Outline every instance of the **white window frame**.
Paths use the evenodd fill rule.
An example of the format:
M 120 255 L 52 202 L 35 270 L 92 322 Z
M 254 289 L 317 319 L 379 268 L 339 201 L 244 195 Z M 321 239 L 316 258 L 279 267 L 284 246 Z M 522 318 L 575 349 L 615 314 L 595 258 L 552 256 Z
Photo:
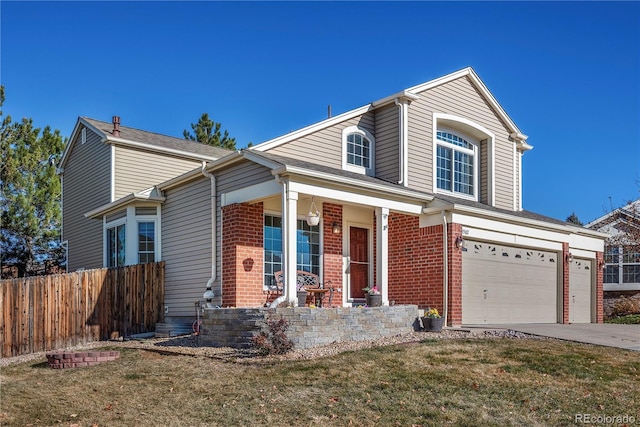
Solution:
M 108 230 L 121 225 L 125 226 L 125 265 L 134 265 L 139 263 L 139 249 L 138 226 L 139 222 L 154 222 L 154 262 L 158 262 L 162 260 L 161 245 L 161 211 L 160 206 L 156 206 L 156 215 L 136 215 L 136 206 L 128 206 L 126 209 L 126 215 L 122 217 L 109 222 L 106 221 L 107 214 L 103 216 L 103 266 L 108 267 Z
M 343 170 L 359 173 L 364 175 L 375 176 L 375 137 L 367 130 L 358 126 L 349 126 L 342 130 L 342 166 Z M 370 164 L 369 168 L 351 164 L 347 162 L 347 146 L 348 144 L 347 137 L 352 134 L 359 134 L 368 140 L 370 144 L 369 153 L 370 151 L 370 156 L 369 160 Z
M 446 127 L 440 127 L 436 129 L 436 136 L 434 146 L 434 156 L 436 164 L 435 175 L 435 189 L 440 194 L 446 194 L 461 198 L 465 198 L 477 201 L 479 193 L 478 182 L 479 169 L 478 164 L 479 157 L 478 152 L 479 142 L 465 134 L 457 130 Z M 455 179 L 455 152 L 459 152 L 465 154 L 473 156 L 473 160 L 472 164 L 473 170 L 472 182 L 473 190 L 473 194 L 458 192 L 454 190 L 456 184 Z M 442 189 L 438 187 L 437 176 L 437 163 L 438 157 L 437 150 L 437 146 L 441 146 L 452 151 L 451 164 L 451 190 Z M 454 144 L 437 138 L 437 132 L 444 132 L 449 133 L 463 139 L 470 144 L 473 148 L 471 149 L 460 146 Z
M 319 278 L 322 283 L 323 271 L 323 222 L 321 217 L 318 227 L 319 243 L 318 273 Z M 265 211 L 263 214 L 263 231 L 264 229 L 264 217 L 268 216 L 282 218 L 282 212 Z M 302 221 L 306 220 L 306 217 L 302 215 L 296 215 L 296 222 L 302 220 Z M 296 235 L 296 269 L 298 268 L 297 237 Z M 268 286 L 263 283 L 263 290 L 268 290 Z M 284 254 L 282 254 L 281 263 L 282 265 L 284 258 Z M 299 230 L 296 223 L 296 234 Z M 282 237 L 283 241 L 285 238 L 284 233 L 283 231 Z M 263 252 L 265 251 L 263 243 Z M 263 241 L 264 243 L 264 234 L 263 236 Z M 266 258 L 264 262 L 266 265 Z
M 481 188 L 480 175 L 480 155 L 487 157 L 487 178 L 488 176 L 487 188 L 488 194 L 486 195 L 489 205 L 495 206 L 495 134 L 486 128 L 468 119 L 445 113 L 441 113 L 433 112 L 432 142 L 432 189 L 433 193 L 444 194 L 475 201 L 479 201 Z M 439 189 L 437 185 L 437 145 L 444 142 L 437 139 L 437 131 L 447 131 L 464 138 L 474 146 L 474 195 L 472 196 L 461 193 Z M 487 152 L 480 153 L 480 143 L 486 140 L 487 144 Z M 453 147 L 462 148 L 454 145 L 450 145 Z

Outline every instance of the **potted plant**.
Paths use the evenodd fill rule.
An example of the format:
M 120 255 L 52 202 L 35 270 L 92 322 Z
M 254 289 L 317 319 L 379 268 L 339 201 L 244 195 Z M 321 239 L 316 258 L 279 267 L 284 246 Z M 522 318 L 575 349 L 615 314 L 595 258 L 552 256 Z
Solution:
M 382 305 L 382 297 L 380 292 L 375 284 L 373 287 L 367 287 L 362 289 L 365 293 L 365 297 L 366 305 L 370 307 L 377 307 Z
M 307 292 L 303 284 L 298 284 L 297 289 L 298 308 L 299 307 L 305 307 L 306 302 Z
M 436 308 L 430 308 L 430 307 L 425 310 L 422 320 L 423 327 L 425 331 L 436 332 L 440 332 L 442 329 L 444 320 L 441 316 Z

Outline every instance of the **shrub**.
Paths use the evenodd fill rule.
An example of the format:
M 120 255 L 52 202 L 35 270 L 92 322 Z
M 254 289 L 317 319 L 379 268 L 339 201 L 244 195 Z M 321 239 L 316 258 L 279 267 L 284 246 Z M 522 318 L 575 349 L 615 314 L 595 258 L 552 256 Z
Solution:
M 623 316 L 634 314 L 640 314 L 640 300 L 626 297 L 620 297 L 615 303 L 613 307 L 612 313 L 612 317 Z
M 267 321 L 268 332 L 262 331 L 257 335 L 252 338 L 252 342 L 255 349 L 260 353 L 264 355 L 279 354 L 283 354 L 289 351 L 293 348 L 293 344 L 286 334 L 289 324 L 285 318 L 282 317 L 278 319 L 269 318 Z

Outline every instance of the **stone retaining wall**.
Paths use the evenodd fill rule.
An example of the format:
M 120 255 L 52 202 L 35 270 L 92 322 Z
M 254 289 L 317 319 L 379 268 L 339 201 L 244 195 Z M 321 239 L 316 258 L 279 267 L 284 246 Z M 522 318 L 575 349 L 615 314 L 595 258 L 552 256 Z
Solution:
M 362 341 L 411 332 L 420 328 L 417 305 L 397 305 L 386 307 L 356 308 L 347 307 L 331 308 L 292 307 L 271 309 L 267 308 L 247 308 L 207 309 L 203 316 L 200 331 L 201 344 L 216 347 L 247 348 L 251 346 L 251 338 L 261 331 L 267 332 L 266 320 L 271 316 L 277 319 L 284 317 L 289 323 L 287 335 L 296 348 L 308 348 L 348 340 Z

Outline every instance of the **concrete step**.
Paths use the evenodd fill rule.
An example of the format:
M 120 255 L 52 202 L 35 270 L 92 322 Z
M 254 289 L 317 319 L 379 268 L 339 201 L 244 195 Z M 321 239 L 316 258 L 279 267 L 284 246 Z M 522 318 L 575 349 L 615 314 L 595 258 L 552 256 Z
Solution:
M 192 324 L 190 323 L 156 323 L 155 337 L 171 337 L 184 335 L 188 335 L 193 333 Z

